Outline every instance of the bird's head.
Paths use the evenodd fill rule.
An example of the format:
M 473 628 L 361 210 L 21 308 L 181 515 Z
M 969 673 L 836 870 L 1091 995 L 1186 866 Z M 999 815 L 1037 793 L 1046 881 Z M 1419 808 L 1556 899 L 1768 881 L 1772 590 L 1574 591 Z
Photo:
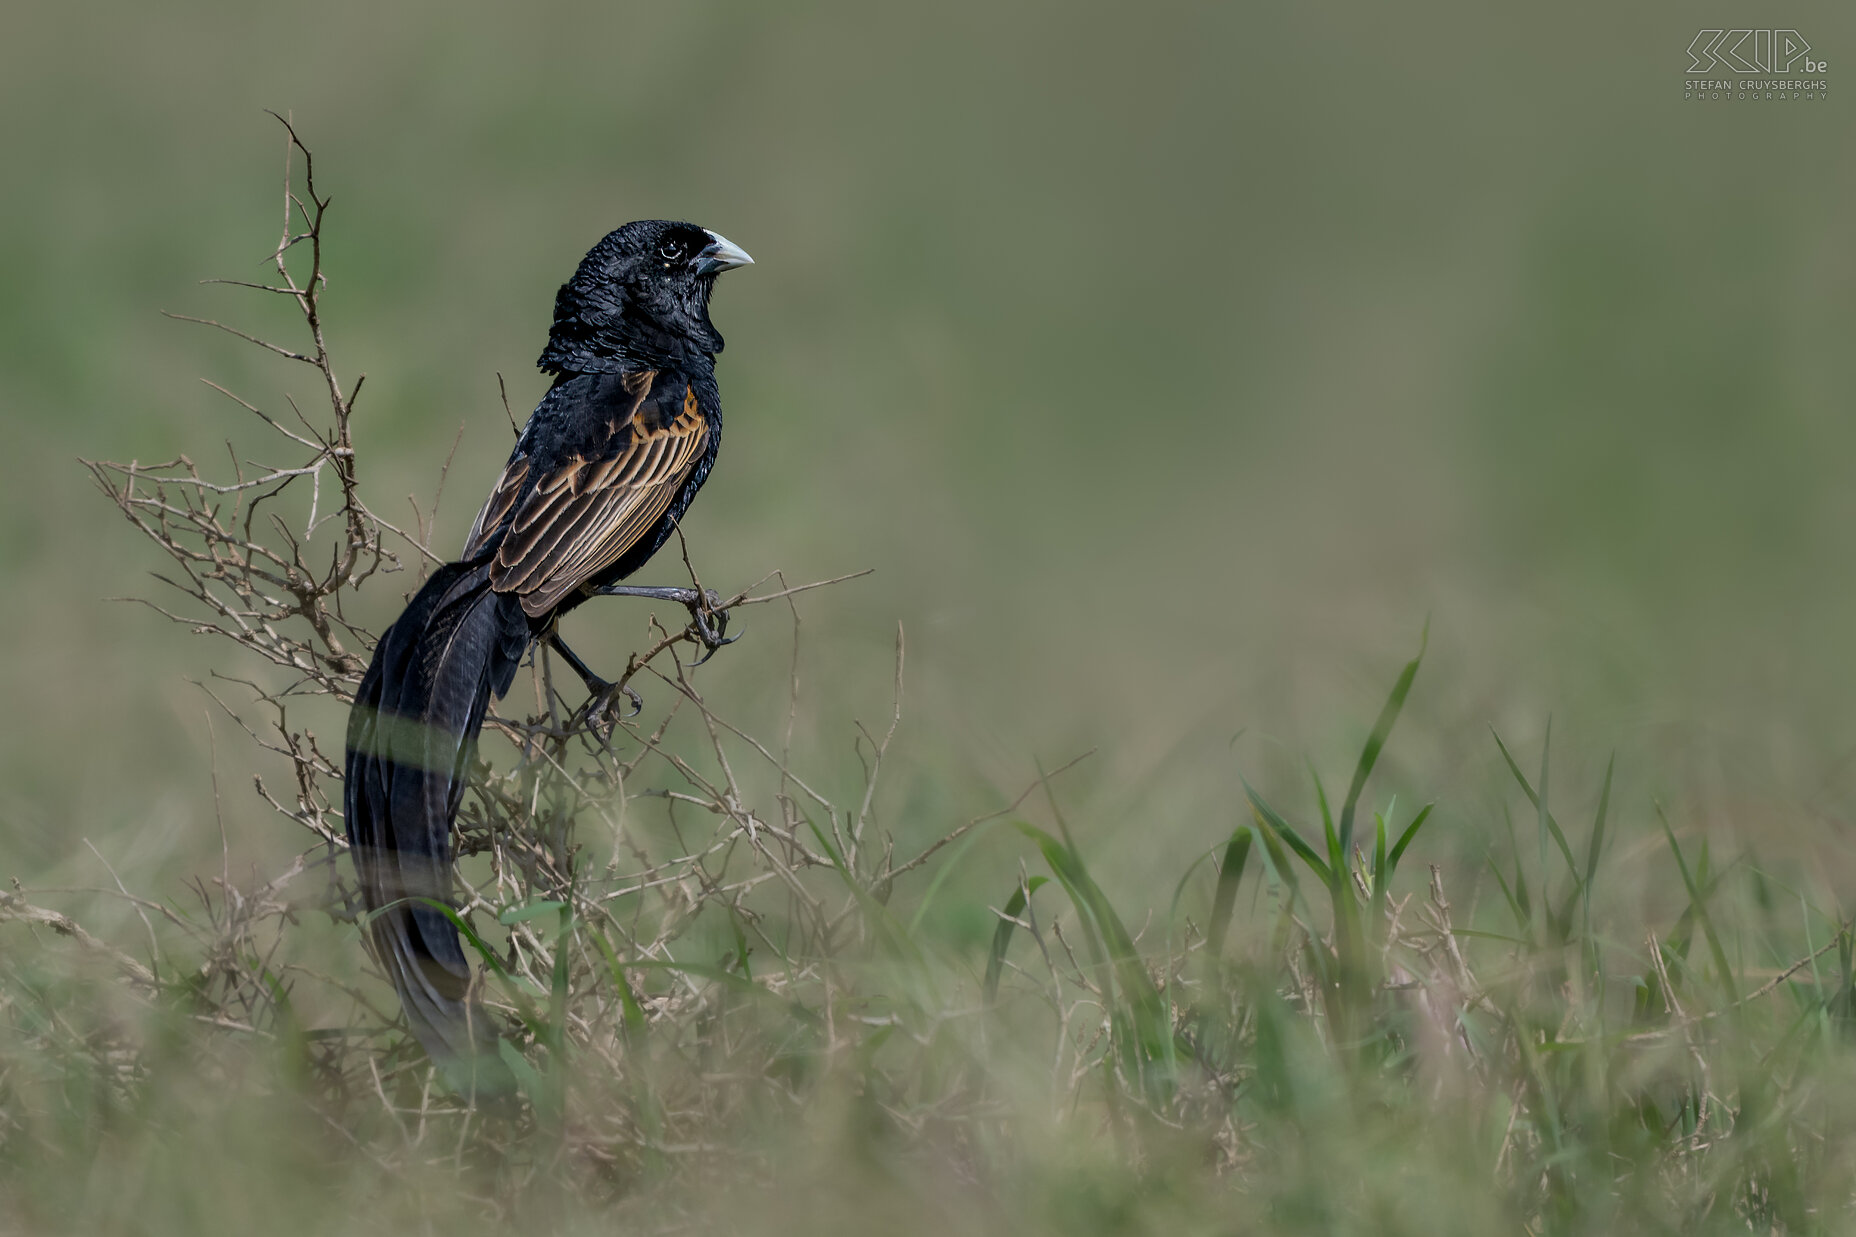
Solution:
M 559 289 L 549 341 L 537 363 L 542 370 L 556 374 L 606 372 L 641 366 L 656 368 L 712 357 L 723 349 L 723 340 L 709 319 L 708 306 L 716 277 L 724 270 L 753 263 L 747 253 L 718 234 L 685 222 L 648 220 L 629 223 L 605 236 L 584 257 L 572 278 Z

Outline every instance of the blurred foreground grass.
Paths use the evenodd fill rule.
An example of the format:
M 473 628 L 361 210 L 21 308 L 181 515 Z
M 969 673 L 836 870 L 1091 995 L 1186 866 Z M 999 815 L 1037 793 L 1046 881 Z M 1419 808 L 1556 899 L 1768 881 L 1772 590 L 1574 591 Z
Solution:
M 1489 855 L 1481 907 L 1454 905 L 1439 867 L 1421 877 L 1431 812 L 1364 793 L 1419 666 L 1402 674 L 1346 785 L 1331 801 L 1318 774 L 1296 822 L 1248 789 L 1244 823 L 1208 854 L 1170 856 L 1181 876 L 1164 906 L 1117 905 L 1069 835 L 1059 774 L 1040 778 L 1041 810 L 991 819 L 1018 858 L 961 873 L 1000 907 L 989 941 L 947 932 L 929 912 L 966 847 L 958 844 L 902 881 L 833 848 L 840 814 L 826 802 L 799 813 L 825 857 L 744 843 L 729 817 L 778 835 L 770 801 L 738 804 L 672 832 L 713 862 L 609 895 L 593 847 L 577 846 L 565 900 L 541 899 L 533 872 L 514 878 L 484 954 L 509 972 L 490 999 L 517 1019 L 507 1057 L 523 1083 L 515 1108 L 474 1113 L 459 1107 L 403 1034 L 383 1026 L 365 991 L 329 977 L 361 944 L 291 873 L 264 887 L 199 884 L 196 897 L 147 903 L 146 965 L 17 892 L 0 901 L 0 917 L 39 926 L 0 962 L 0 1185 L 12 1230 L 97 1233 L 641 1231 L 833 1232 L 1791 1233 L 1856 1231 L 1856 951 L 1848 925 L 1778 880 L 1755 851 L 1724 858 L 1665 823 L 1652 855 L 1620 840 L 1608 770 L 1588 822 L 1567 817 L 1543 746 L 1531 774 L 1496 740 L 1515 787 L 1508 843 Z M 1679 893 L 1671 913 L 1617 895 L 1644 861 Z M 647 790 L 631 792 L 625 846 L 640 859 L 658 832 L 643 819 Z M 561 824 L 544 811 L 502 843 L 513 853 Z M 832 904 L 816 932 L 804 908 Z

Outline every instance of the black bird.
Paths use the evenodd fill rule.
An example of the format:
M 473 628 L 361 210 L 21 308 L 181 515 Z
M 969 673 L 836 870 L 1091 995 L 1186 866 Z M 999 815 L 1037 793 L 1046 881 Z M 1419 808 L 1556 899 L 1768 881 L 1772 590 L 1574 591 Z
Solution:
M 592 248 L 557 295 L 549 340 L 537 364 L 555 380 L 524 427 L 457 560 L 437 569 L 378 643 L 351 710 L 346 742 L 345 821 L 376 953 L 402 1001 L 411 1030 L 432 1058 L 463 1090 L 489 1090 L 505 1073 L 495 1054 L 496 1032 L 470 993 L 471 972 L 454 923 L 438 906 L 452 904 L 451 830 L 489 698 L 505 694 L 530 644 L 549 641 L 598 695 L 611 690 L 558 640 L 556 620 L 592 595 L 642 595 L 689 604 L 705 643 L 724 642 L 692 590 L 619 587 L 661 547 L 707 477 L 718 454 L 722 421 L 713 361 L 724 345 L 707 312 L 717 274 L 752 262 L 744 251 L 715 233 L 681 221 L 637 221 L 616 229 Z

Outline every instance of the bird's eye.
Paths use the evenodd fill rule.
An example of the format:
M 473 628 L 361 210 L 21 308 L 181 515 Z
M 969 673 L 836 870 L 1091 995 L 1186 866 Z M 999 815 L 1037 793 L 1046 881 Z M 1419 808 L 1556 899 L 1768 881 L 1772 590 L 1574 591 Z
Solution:
M 660 257 L 668 261 L 675 261 L 684 256 L 684 247 L 681 241 L 673 239 L 662 243 L 658 250 Z

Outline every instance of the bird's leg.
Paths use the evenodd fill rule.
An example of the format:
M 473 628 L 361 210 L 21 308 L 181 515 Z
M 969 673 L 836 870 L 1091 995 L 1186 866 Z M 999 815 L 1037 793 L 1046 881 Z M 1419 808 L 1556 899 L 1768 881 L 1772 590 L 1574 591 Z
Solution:
M 676 603 L 688 607 L 691 617 L 690 629 L 705 647 L 705 653 L 693 665 L 700 665 L 711 657 L 716 650 L 740 638 L 740 634 L 727 637 L 728 611 L 722 608 L 722 598 L 716 591 L 709 589 L 698 590 L 684 587 L 655 587 L 624 585 L 611 585 L 590 590 L 594 595 L 639 597 Z
M 602 691 L 609 689 L 612 685 L 590 669 L 585 662 L 566 645 L 556 631 L 547 637 L 548 646 L 561 656 L 583 681 L 590 693 L 597 694 Z
M 605 680 L 590 669 L 584 661 L 567 646 L 556 631 L 548 635 L 548 645 L 561 656 L 583 681 L 587 689 L 594 699 L 588 711 L 591 717 L 596 709 L 603 710 L 605 701 L 616 691 L 623 692 L 628 698 L 632 707 L 631 717 L 641 713 L 643 701 L 639 693 L 628 685 L 618 685 Z
M 638 597 L 673 602 L 687 606 L 700 605 L 696 590 L 688 587 L 655 587 L 614 584 L 588 590 L 594 595 Z M 706 597 L 702 599 L 712 607 L 720 605 L 720 595 L 713 590 L 704 590 Z

